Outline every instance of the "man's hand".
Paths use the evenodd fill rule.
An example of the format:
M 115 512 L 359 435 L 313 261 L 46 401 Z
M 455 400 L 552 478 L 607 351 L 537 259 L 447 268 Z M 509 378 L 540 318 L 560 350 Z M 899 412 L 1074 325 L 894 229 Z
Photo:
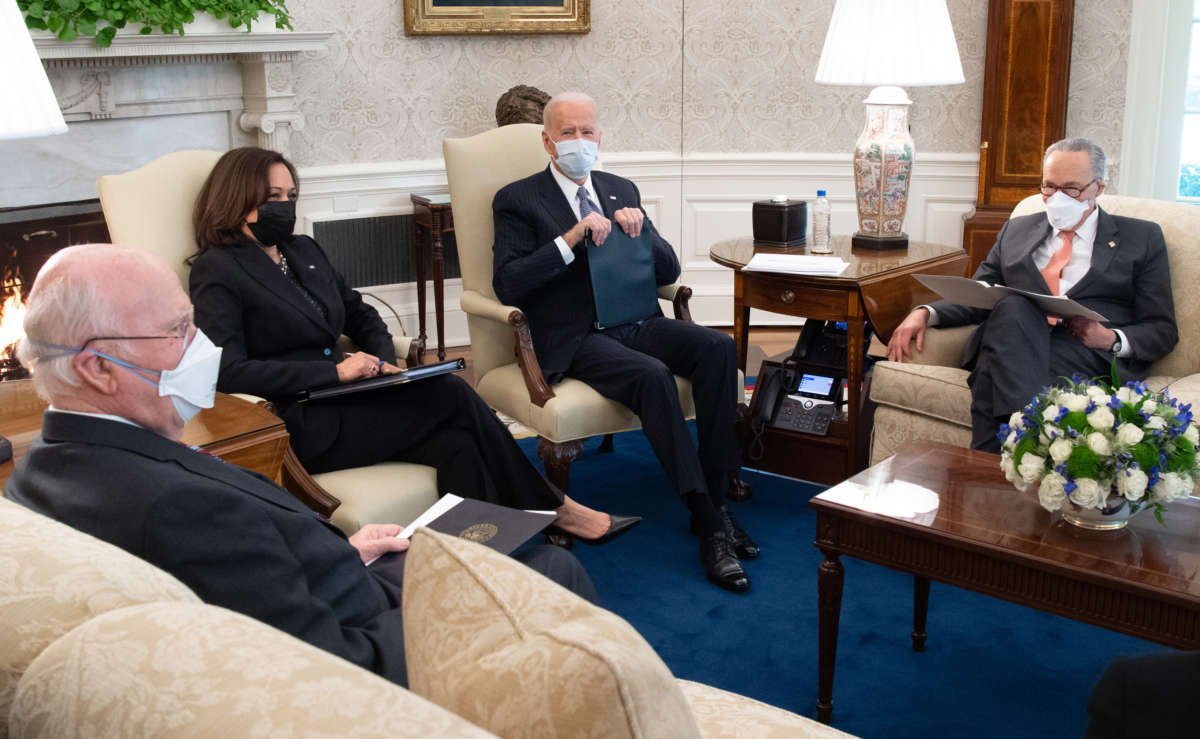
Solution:
M 920 306 L 912 311 L 893 332 L 887 347 L 887 359 L 897 362 L 904 362 L 911 354 L 910 344 L 915 337 L 917 352 L 923 351 L 923 342 L 928 322 L 929 310 Z
M 582 219 L 566 233 L 562 237 L 569 247 L 573 247 L 582 241 L 587 230 L 591 229 L 591 238 L 596 245 L 601 245 L 607 237 L 611 230 L 612 222 L 601 214 L 593 211 Z
M 1073 317 L 1065 320 L 1069 329 L 1086 347 L 1108 351 L 1117 339 L 1117 333 L 1111 329 L 1105 327 L 1097 321 L 1081 317 Z
M 346 382 L 371 377 L 378 375 L 384 364 L 376 356 L 363 352 L 357 352 L 348 356 L 337 365 L 337 369 L 339 382 Z
M 389 362 L 383 361 L 380 367 L 381 374 L 388 375 L 396 374 L 404 371 L 398 366 Z
M 368 524 L 349 537 L 349 543 L 358 551 L 363 562 L 368 562 L 386 553 L 404 551 L 409 547 L 409 540 L 395 538 L 404 528 L 396 524 Z
M 613 218 L 616 222 L 629 237 L 633 238 L 637 238 L 641 231 L 644 220 L 644 215 L 640 208 L 628 207 L 616 211 Z

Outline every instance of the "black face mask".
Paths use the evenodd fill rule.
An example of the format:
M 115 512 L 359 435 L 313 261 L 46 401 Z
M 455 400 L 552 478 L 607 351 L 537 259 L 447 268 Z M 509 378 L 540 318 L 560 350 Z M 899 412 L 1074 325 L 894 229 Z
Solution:
M 262 244 L 266 246 L 275 246 L 292 235 L 294 230 L 296 218 L 295 213 L 295 202 L 291 200 L 283 201 L 268 201 L 259 206 L 257 210 L 258 222 L 247 224 L 254 237 Z

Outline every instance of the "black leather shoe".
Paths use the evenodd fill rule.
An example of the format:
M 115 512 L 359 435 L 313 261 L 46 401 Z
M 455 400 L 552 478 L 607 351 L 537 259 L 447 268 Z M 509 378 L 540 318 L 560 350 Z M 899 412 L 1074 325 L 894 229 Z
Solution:
M 547 545 L 557 546 L 567 550 L 572 550 L 575 537 L 571 534 L 555 526 L 551 525 L 544 530 L 544 540 Z
M 724 526 L 727 535 L 733 546 L 737 556 L 742 559 L 755 559 L 759 557 L 760 551 L 756 544 L 742 527 L 728 506 L 722 506 L 717 512 Z
M 707 579 L 725 589 L 736 592 L 744 592 L 749 590 L 750 584 L 748 576 L 736 556 L 725 532 L 718 532 L 700 539 L 700 559 L 706 571 Z
M 570 549 L 570 544 L 562 544 L 557 541 L 551 541 L 551 537 L 560 538 L 564 537 L 570 540 L 577 540 L 586 544 L 595 546 L 607 543 L 617 538 L 631 530 L 641 522 L 641 516 L 623 516 L 609 514 L 610 525 L 607 531 L 601 536 L 591 539 L 576 536 L 552 524 L 545 529 L 546 540 L 548 544 L 552 544 Z
M 745 502 L 751 500 L 752 496 L 752 489 L 750 485 L 741 479 L 737 473 L 731 473 L 729 479 L 729 484 L 726 493 L 726 498 L 731 501 L 738 502 Z

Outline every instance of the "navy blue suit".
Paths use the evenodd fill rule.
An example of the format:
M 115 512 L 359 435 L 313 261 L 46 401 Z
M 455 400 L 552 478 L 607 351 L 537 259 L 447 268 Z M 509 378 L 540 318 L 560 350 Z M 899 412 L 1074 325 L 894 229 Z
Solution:
M 536 354 L 546 379 L 553 384 L 567 375 L 585 382 L 602 395 L 628 406 L 640 417 L 645 434 L 678 493 L 709 493 L 719 507 L 724 494 L 724 479 L 741 465 L 736 437 L 737 379 L 736 354 L 731 337 L 713 329 L 657 315 L 638 323 L 601 330 L 594 329 L 595 316 L 585 247 L 577 245 L 573 262 L 566 264 L 555 240 L 578 222 L 550 168 L 504 187 L 494 196 L 494 289 L 501 302 L 519 307 L 528 318 Z M 590 175 L 602 210 L 609 219 L 623 207 L 641 208 L 640 195 L 633 182 L 609 173 L 595 171 Z M 656 283 L 667 285 L 677 280 L 681 269 L 672 247 L 660 237 L 647 217 L 644 228 L 652 232 Z M 679 404 L 674 374 L 690 378 L 696 403 L 699 455 L 695 450 Z
M 224 462 L 139 427 L 107 419 L 50 411 L 46 412 L 41 436 L 33 443 L 5 487 L 5 497 L 116 546 L 174 575 L 206 602 L 246 614 L 400 684 L 407 684 L 399 588 L 367 568 L 344 534 L 264 476 Z M 541 547 L 520 557 L 535 569 L 590 599 L 595 592 L 578 562 L 558 547 Z

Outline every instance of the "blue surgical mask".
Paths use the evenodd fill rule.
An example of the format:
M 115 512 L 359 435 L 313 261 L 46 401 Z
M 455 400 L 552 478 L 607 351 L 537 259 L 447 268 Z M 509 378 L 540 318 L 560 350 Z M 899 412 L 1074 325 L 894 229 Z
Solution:
M 570 178 L 577 180 L 586 178 L 594 166 L 598 156 L 598 144 L 594 141 L 584 138 L 571 138 L 555 142 L 557 157 L 555 161 L 559 169 Z

